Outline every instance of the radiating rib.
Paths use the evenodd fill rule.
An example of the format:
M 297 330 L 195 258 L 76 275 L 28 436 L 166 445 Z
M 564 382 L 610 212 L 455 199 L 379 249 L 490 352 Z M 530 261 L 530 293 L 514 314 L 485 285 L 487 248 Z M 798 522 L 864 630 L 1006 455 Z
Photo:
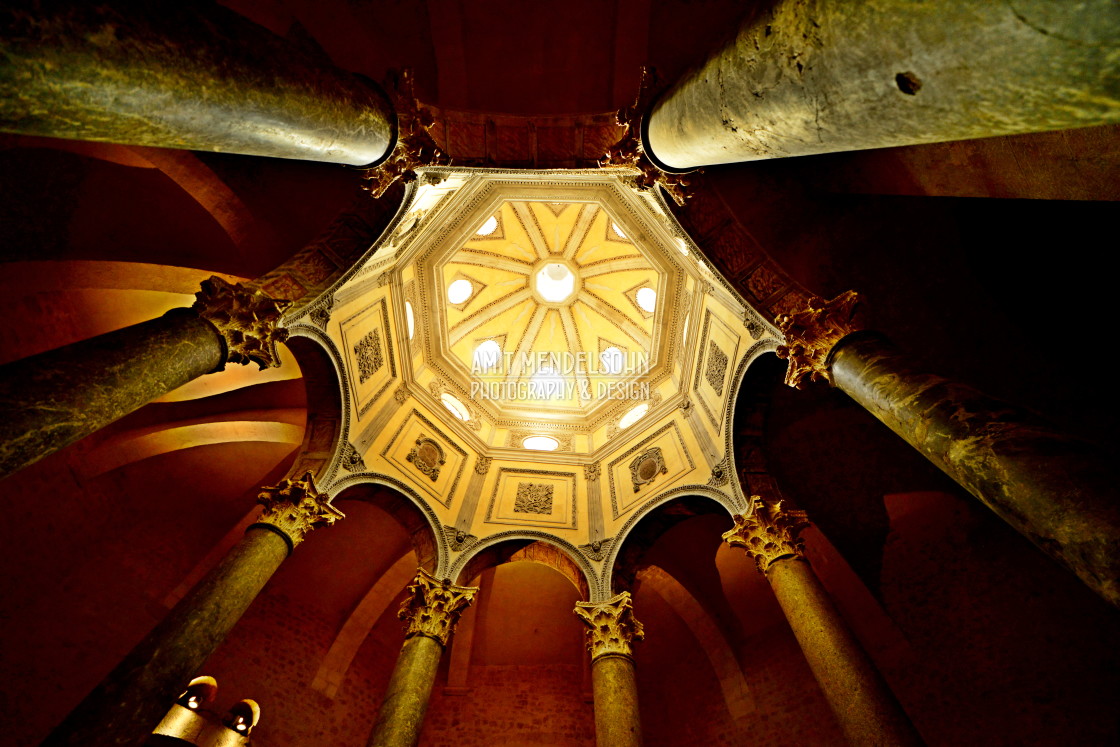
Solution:
M 566 259 L 572 259 L 585 240 L 588 232 L 599 210 L 598 206 L 593 204 L 582 205 L 580 213 L 568 237 L 562 253 Z
M 538 258 L 543 259 L 548 257 L 550 253 L 546 239 L 542 234 L 539 226 L 528 205 L 522 202 L 518 202 L 511 205 L 514 212 L 533 246 Z
M 631 255 L 580 266 L 580 276 L 585 279 L 610 273 L 643 270 L 651 271 L 651 267 L 647 259 L 639 255 Z
M 577 300 L 585 304 L 637 343 L 640 349 L 649 351 L 652 343 L 651 336 L 646 331 L 627 316 L 613 307 L 607 302 L 585 287 L 577 294 Z
M 483 307 L 457 324 L 449 330 L 449 340 L 452 347 L 472 332 L 498 316 L 531 297 L 529 287 L 523 287 Z

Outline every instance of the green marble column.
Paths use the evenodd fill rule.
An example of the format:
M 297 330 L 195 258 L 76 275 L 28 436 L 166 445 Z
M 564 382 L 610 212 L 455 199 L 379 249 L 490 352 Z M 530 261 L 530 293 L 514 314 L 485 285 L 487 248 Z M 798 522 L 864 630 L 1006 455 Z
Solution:
M 635 671 L 632 655 L 632 643 L 644 639 L 644 628 L 635 617 L 629 592 L 624 592 L 602 603 L 578 602 L 574 612 L 586 626 L 587 639 L 592 658 L 591 670 L 597 747 L 641 747 L 642 736 Z
M 674 171 L 741 161 L 949 141 L 1098 125 L 1120 121 L 1120 6 L 1113 0 L 1017 0 L 1013 3 L 984 0 L 942 0 L 934 3 L 909 0 L 781 0 L 750 9 L 737 33 L 684 76 L 654 104 L 644 123 L 644 149 L 656 162 Z
M 31 135 L 366 165 L 382 160 L 394 142 L 396 122 L 389 100 L 374 86 L 337 69 L 315 55 L 214 2 L 48 2 L 44 0 L 15 0 L 0 7 L 0 130 Z
M 227 362 L 256 363 L 262 368 L 279 364 L 274 345 L 286 338 L 286 330 L 276 327 L 285 304 L 215 277 L 204 282 L 193 308 L 173 309 L 161 317 L 31 357 L 0 366 L 0 479 L 70 444 L 201 375 L 222 370 Z
M 736 527 L 722 536 L 729 545 L 745 549 L 769 582 L 807 661 L 849 744 L 860 747 L 884 746 L 914 747 L 924 744 L 888 686 L 843 620 L 803 555 L 803 544 L 797 535 L 807 524 L 804 512 L 782 510 L 780 501 L 769 505 L 758 501 L 756 496 L 755 511 L 750 516 L 736 517 Z
M 259 501 L 266 506 L 258 523 L 249 526 L 245 536 L 210 573 L 206 575 L 42 743 L 46 747 L 135 747 L 147 738 L 211 653 L 217 648 L 286 557 L 314 527 L 333 524 L 343 515 L 329 504 L 329 498 L 316 490 L 309 472 L 300 480 L 286 479 L 276 486 L 264 488 Z
M 406 622 L 406 637 L 368 742 L 369 747 L 411 747 L 419 742 L 425 715 L 441 657 L 462 611 L 470 605 L 478 589 L 474 587 L 461 587 L 436 579 L 423 569 L 419 569 L 417 575 L 407 589 L 408 594 L 397 616 Z
M 862 331 L 854 318 L 859 298 L 851 291 L 830 302 L 814 298 L 807 309 L 778 320 L 788 343 L 778 353 L 791 361 L 786 383 L 800 387 L 808 378 L 827 380 L 854 399 L 1027 538 L 1075 572 L 1091 588 L 1114 605 L 1120 604 L 1120 474 L 1093 445 L 1063 433 L 1035 413 L 993 398 L 964 385 L 920 370 L 882 336 Z

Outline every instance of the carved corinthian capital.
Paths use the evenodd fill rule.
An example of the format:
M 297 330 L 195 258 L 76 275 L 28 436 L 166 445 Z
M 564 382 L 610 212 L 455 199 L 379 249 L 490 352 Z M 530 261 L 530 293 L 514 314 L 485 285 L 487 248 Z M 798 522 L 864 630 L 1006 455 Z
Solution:
M 789 361 L 785 382 L 789 386 L 802 389 L 808 381 L 831 381 L 828 365 L 829 356 L 836 344 L 843 338 L 863 328 L 856 320 L 860 300 L 856 291 L 847 291 L 829 302 L 817 296 L 808 300 L 806 309 L 777 317 L 777 323 L 785 339 L 785 344 L 777 347 L 777 356 Z
M 734 516 L 735 527 L 721 536 L 731 547 L 741 547 L 754 559 L 759 570 L 764 574 L 775 561 L 785 558 L 803 558 L 804 543 L 799 537 L 800 531 L 810 525 L 804 511 L 782 509 L 783 501 L 764 502 L 757 496 L 751 496 L 756 508 L 750 516 Z
M 402 604 L 397 616 L 406 623 L 406 638 L 418 635 L 433 638 L 445 647 L 462 613 L 472 602 L 479 587 L 464 587 L 453 585 L 448 580 L 440 581 L 421 568 L 412 582 L 407 588 L 407 597 Z
M 308 471 L 299 479 L 285 479 L 275 486 L 264 486 L 257 499 L 265 508 L 258 520 L 257 525 L 267 525 L 280 533 L 289 540 L 291 549 L 299 544 L 313 528 L 320 526 L 329 526 L 346 515 L 331 505 L 329 497 L 315 489 L 312 472 Z
M 280 366 L 276 346 L 287 339 L 289 331 L 278 326 L 283 311 L 291 305 L 290 301 L 273 299 L 259 291 L 251 291 L 241 284 L 232 284 L 214 275 L 202 283 L 192 308 L 198 315 L 212 324 L 223 338 L 227 347 L 226 361 L 239 364 L 257 363 L 261 369 Z
M 643 625 L 634 616 L 631 596 L 629 592 L 623 592 L 607 601 L 598 603 L 588 602 L 577 602 L 574 612 L 587 627 L 587 644 L 593 661 L 603 656 L 616 655 L 630 658 L 632 654 L 632 643 L 645 639 Z

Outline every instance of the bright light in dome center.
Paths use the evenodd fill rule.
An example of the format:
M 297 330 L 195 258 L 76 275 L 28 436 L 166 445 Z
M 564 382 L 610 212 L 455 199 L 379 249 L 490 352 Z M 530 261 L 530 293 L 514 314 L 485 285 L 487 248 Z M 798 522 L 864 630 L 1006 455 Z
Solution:
M 537 291 L 544 300 L 551 303 L 558 303 L 567 299 L 573 292 L 575 285 L 575 276 L 565 264 L 557 263 L 548 263 L 535 275 L 535 283 Z
M 657 295 L 656 291 L 648 287 L 642 287 L 636 293 L 636 300 L 639 307 L 648 313 L 653 313 L 656 307 Z

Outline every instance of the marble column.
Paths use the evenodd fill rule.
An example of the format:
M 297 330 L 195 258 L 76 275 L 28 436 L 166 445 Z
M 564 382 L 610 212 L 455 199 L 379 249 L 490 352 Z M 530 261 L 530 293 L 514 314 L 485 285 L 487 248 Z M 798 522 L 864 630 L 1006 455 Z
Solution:
M 340 70 L 304 49 L 214 2 L 171 3 L 95 2 L 48 3 L 41 0 L 13 0 L 0 7 L 0 130 L 30 135 L 365 165 L 381 160 L 389 151 L 395 136 L 396 119 L 390 102 L 377 87 Z
M 1076 573 L 1088 586 L 1114 605 L 1120 606 L 1120 477 L 1094 445 L 1062 433 L 1035 413 L 988 396 L 965 385 L 922 371 L 881 335 L 863 330 L 858 316 L 859 298 L 850 290 L 831 301 L 811 298 L 807 308 L 777 320 L 786 340 L 777 355 L 790 360 L 785 383 L 799 388 L 814 380 L 827 381 L 849 395 L 1022 534 Z
M 1120 121 L 1120 7 L 1112 0 L 1031 0 L 1009 3 L 980 0 L 835 2 L 826 0 L 780 0 L 748 13 L 739 30 L 656 101 L 644 122 L 643 150 L 670 171 L 759 159 L 910 145 L 1083 127 Z
M 597 747 L 641 747 L 642 738 L 637 688 L 632 650 L 632 643 L 644 639 L 643 625 L 634 616 L 631 594 L 623 592 L 604 602 L 577 602 L 574 612 L 587 627 L 587 642 L 591 657 L 591 672 Z
M 781 500 L 766 504 L 754 496 L 755 510 L 750 516 L 735 516 L 735 527 L 722 536 L 730 546 L 743 548 L 769 582 L 811 669 L 850 745 L 909 746 L 924 744 L 887 685 L 841 617 L 804 556 L 799 532 L 808 525 L 804 512 L 783 509 Z
M 314 485 L 311 472 L 298 479 L 285 479 L 279 485 L 263 488 L 258 500 L 266 507 L 257 522 L 249 527 L 244 537 L 210 573 L 167 614 L 164 618 L 46 739 L 44 746 L 119 747 L 138 745 L 160 723 L 169 702 L 173 702 L 243 614 L 279 566 L 314 527 L 331 525 L 343 516 Z
M 0 479 L 86 436 L 160 396 L 204 374 L 223 370 L 227 363 L 256 363 L 261 369 L 279 365 L 276 345 L 287 338 L 287 331 L 277 325 L 287 304 L 215 276 L 203 283 L 192 307 L 175 309 L 158 318 L 0 366 Z
M 471 604 L 479 588 L 455 586 L 447 580 L 440 581 L 421 568 L 407 590 L 407 595 L 397 616 L 406 622 L 406 637 L 368 743 L 369 747 L 409 747 L 418 744 L 427 707 L 441 657 L 462 611 Z

